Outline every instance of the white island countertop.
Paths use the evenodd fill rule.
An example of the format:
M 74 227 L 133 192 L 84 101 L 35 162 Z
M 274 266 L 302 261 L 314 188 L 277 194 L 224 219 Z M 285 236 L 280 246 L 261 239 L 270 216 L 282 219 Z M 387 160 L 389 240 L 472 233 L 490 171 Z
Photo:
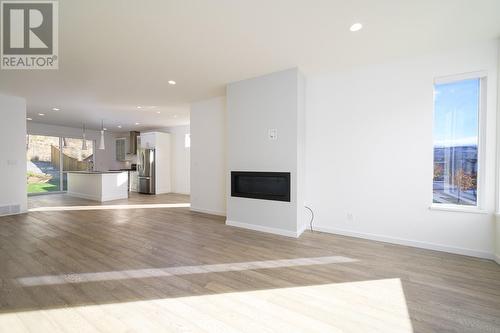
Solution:
M 128 172 L 114 171 L 69 171 L 67 178 L 68 188 L 67 195 L 101 202 L 128 198 Z

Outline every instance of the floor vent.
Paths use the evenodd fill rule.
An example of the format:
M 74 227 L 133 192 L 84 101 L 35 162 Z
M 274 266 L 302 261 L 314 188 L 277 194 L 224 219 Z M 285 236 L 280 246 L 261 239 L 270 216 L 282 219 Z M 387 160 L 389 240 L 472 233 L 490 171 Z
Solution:
M 16 214 L 19 214 L 20 212 L 20 205 L 8 205 L 6 206 L 0 206 L 0 216 Z

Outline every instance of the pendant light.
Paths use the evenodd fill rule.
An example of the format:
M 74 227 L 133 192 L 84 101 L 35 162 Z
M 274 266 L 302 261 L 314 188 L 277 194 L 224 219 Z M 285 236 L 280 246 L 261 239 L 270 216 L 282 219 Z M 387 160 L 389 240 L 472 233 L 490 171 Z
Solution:
M 83 127 L 82 144 L 82 150 L 87 150 L 88 148 L 87 149 L 86 136 L 86 127 L 84 122 Z
M 104 129 L 103 120 L 101 120 L 101 130 L 100 134 L 101 132 L 100 143 L 98 149 L 103 150 L 105 149 L 104 134 Z

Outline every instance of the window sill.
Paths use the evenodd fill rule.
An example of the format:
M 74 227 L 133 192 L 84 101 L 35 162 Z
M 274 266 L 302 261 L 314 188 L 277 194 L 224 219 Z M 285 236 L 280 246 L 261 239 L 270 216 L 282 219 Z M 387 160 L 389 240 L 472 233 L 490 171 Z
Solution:
M 489 212 L 485 210 L 481 209 L 477 207 L 465 207 L 454 205 L 441 205 L 433 204 L 428 208 L 431 210 L 445 211 L 456 212 L 468 213 L 483 214 L 488 214 Z

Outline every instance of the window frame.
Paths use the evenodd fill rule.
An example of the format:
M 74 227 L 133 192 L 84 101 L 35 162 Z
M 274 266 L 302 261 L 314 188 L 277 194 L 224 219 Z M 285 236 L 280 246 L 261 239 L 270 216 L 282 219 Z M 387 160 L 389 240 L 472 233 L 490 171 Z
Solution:
M 455 75 L 436 77 L 433 83 L 433 105 L 432 132 L 433 138 L 432 142 L 431 185 L 430 209 L 436 210 L 486 214 L 484 207 L 485 169 L 486 135 L 487 99 L 487 84 L 488 76 L 486 70 Z M 457 82 L 471 79 L 479 79 L 479 86 L 478 125 L 478 155 L 476 201 L 476 205 L 472 206 L 444 203 L 434 203 L 433 183 L 434 153 L 434 139 L 435 107 L 435 85 Z

